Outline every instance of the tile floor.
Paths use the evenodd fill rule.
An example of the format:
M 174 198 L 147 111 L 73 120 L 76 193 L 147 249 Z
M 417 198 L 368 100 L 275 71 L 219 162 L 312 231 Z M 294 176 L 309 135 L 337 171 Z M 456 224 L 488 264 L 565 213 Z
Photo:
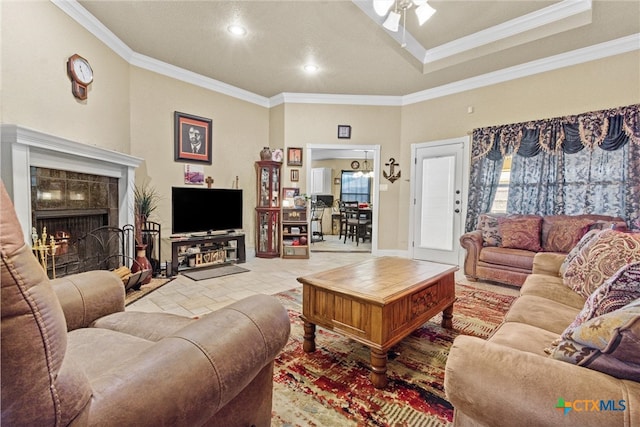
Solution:
M 182 275 L 178 275 L 173 281 L 126 307 L 126 311 L 165 312 L 187 316 L 202 315 L 254 294 L 274 294 L 300 286 L 297 277 L 365 260 L 373 256 L 369 253 L 355 252 L 312 252 L 309 259 L 272 259 L 256 258 L 252 248 L 247 248 L 247 262 L 239 265 L 251 271 L 248 272 L 198 281 L 194 281 Z M 510 295 L 518 295 L 518 289 L 479 282 L 469 283 L 459 271 L 456 278 L 459 282 Z

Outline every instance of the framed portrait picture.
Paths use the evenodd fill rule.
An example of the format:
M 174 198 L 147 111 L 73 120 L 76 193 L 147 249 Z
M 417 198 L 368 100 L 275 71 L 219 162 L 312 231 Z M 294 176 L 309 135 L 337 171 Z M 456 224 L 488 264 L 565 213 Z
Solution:
M 289 147 L 287 150 L 287 166 L 302 166 L 302 148 L 296 147 Z
M 297 169 L 292 169 L 290 172 L 290 180 L 293 182 L 298 182 L 299 180 L 299 170 Z
M 212 121 L 213 120 L 175 111 L 174 114 L 174 129 L 175 161 L 194 162 L 199 162 L 208 164 L 212 164 Z
M 351 137 L 351 126 L 347 125 L 338 125 L 338 138 L 341 139 L 350 139 Z

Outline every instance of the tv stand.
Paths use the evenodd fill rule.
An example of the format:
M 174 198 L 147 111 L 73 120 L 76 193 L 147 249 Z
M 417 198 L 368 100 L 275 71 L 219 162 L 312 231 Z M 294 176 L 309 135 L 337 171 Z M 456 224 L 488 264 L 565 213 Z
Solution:
M 170 268 L 167 272 L 167 277 L 176 275 L 182 270 L 209 267 L 216 265 L 224 265 L 232 263 L 242 263 L 246 262 L 245 240 L 245 234 L 241 232 L 227 233 L 222 234 L 207 234 L 195 236 L 194 235 L 171 238 L 172 256 Z M 189 266 L 188 262 L 184 263 L 188 256 L 185 249 L 181 253 L 180 248 L 191 248 L 196 247 L 200 249 L 200 253 L 207 253 L 213 251 L 224 251 L 225 255 L 223 262 L 215 263 L 207 263 L 199 265 Z M 230 242 L 236 242 L 232 246 Z

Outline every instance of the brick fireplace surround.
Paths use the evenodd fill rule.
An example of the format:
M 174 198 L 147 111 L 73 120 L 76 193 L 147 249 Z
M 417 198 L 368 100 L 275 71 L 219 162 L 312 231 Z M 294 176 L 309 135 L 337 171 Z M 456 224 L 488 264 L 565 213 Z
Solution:
M 31 235 L 32 219 L 31 174 L 32 168 L 45 168 L 87 174 L 97 175 L 117 180 L 118 205 L 117 210 L 117 220 L 110 220 L 111 224 L 120 227 L 134 223 L 133 212 L 135 169 L 142 163 L 143 159 L 125 154 L 68 140 L 15 125 L 1 125 L 0 167 L 2 179 L 14 203 L 27 243 L 31 245 Z

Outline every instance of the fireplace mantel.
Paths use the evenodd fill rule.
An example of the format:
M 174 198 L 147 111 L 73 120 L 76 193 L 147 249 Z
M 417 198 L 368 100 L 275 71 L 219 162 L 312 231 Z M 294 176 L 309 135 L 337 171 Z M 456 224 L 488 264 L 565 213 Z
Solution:
M 134 195 L 135 169 L 142 163 L 143 159 L 125 154 L 65 139 L 19 126 L 2 124 L 1 130 L 0 170 L 2 179 L 12 199 L 26 239 L 30 245 L 31 227 L 31 202 L 30 167 L 34 166 L 101 175 L 118 178 L 119 208 L 118 222 L 120 227 L 134 223 L 133 208 Z

